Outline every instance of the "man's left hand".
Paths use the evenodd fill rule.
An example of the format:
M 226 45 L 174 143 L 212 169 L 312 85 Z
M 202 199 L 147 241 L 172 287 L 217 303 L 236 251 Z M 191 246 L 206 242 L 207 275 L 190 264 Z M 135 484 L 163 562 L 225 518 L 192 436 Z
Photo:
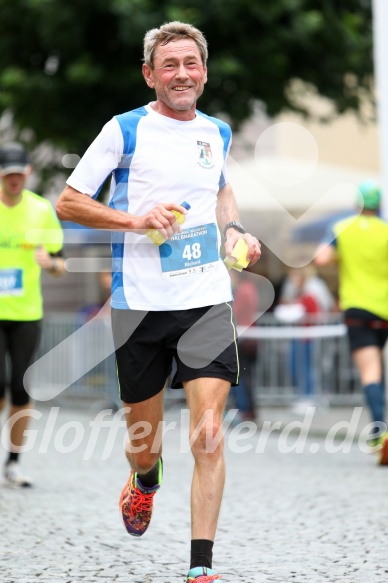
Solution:
M 227 238 L 225 242 L 225 251 L 227 256 L 233 256 L 233 250 L 237 242 L 242 237 L 246 242 L 248 246 L 247 258 L 249 262 L 248 266 L 252 266 L 260 259 L 261 255 L 261 247 L 260 243 L 257 238 L 248 233 L 242 234 L 232 228 L 227 231 Z

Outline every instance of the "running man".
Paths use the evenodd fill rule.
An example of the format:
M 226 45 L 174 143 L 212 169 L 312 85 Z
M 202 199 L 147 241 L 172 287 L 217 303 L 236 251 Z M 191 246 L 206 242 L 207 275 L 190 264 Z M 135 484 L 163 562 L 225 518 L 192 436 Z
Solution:
M 24 440 L 24 433 L 27 428 L 31 404 L 28 388 L 24 383 L 24 375 L 38 346 L 43 310 L 43 305 L 40 278 L 42 269 L 56 276 L 64 272 L 64 261 L 58 254 L 62 247 L 63 239 L 62 229 L 50 202 L 24 188 L 27 179 L 31 172 L 27 152 L 21 144 L 15 142 L 3 145 L 0 149 L 0 405 L 0 412 L 4 409 L 6 402 L 6 356 L 9 355 L 10 369 L 10 437 L 9 456 L 3 469 L 6 485 L 16 488 L 31 486 L 31 480 L 22 471 L 19 461 L 19 452 Z M 47 242 L 44 236 L 46 230 L 50 230 L 51 241 Z
M 129 440 L 127 456 L 131 469 L 130 477 L 121 494 L 120 506 L 125 526 L 130 535 L 142 536 L 149 526 L 154 496 L 162 482 L 162 445 L 158 440 L 158 427 L 163 418 L 164 387 L 174 359 L 177 369 L 172 381 L 173 388 L 184 388 L 190 412 L 190 436 L 201 427 L 191 446 L 195 462 L 191 499 L 192 534 L 190 566 L 186 582 L 207 583 L 222 579 L 212 567 L 212 552 L 223 491 L 225 472 L 222 439 L 211 452 L 206 446 L 206 436 L 215 437 L 222 424 L 223 413 L 230 388 L 238 383 L 238 361 L 230 279 L 219 253 L 222 233 L 225 238 L 225 249 L 228 256 L 241 236 L 247 241 L 250 266 L 259 260 L 260 243 L 241 226 L 232 189 L 227 180 L 225 165 L 231 142 L 231 130 L 227 124 L 195 109 L 207 79 L 207 43 L 201 32 L 189 24 L 170 22 L 145 34 L 143 75 L 148 86 L 156 92 L 156 101 L 115 117 L 105 125 L 70 177 L 57 205 L 58 216 L 90 227 L 112 229 L 113 236 L 112 320 L 121 397 L 125 408 Z M 109 208 L 93 200 L 109 174 L 112 178 Z M 156 229 L 168 242 L 158 247 L 146 235 L 147 229 Z M 182 232 L 172 211 L 186 213 L 182 200 L 190 204 Z M 135 429 L 145 422 L 150 431 L 137 436 Z
M 344 219 L 336 223 L 326 241 L 319 246 L 315 260 L 316 266 L 322 266 L 338 258 L 339 264 L 339 291 L 340 307 L 344 312 L 353 359 L 358 370 L 365 397 L 373 423 L 385 424 L 385 392 L 383 368 L 383 349 L 388 337 L 388 224 L 378 217 L 381 195 L 379 188 L 371 181 L 365 181 L 358 188 L 357 205 L 362 214 Z M 382 465 L 388 465 L 388 433 L 383 433 L 377 441 L 381 445 L 379 461 Z M 379 426 L 375 424 L 374 433 L 379 432 Z M 377 444 L 373 438 L 371 445 Z

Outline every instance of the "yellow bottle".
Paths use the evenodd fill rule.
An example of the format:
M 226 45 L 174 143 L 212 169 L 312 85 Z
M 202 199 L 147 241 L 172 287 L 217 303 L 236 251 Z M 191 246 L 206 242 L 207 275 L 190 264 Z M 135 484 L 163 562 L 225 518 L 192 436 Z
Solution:
M 158 230 L 154 229 L 149 229 L 146 234 L 153 242 L 155 244 L 159 246 L 165 242 L 165 240 Z M 174 210 L 170 211 L 175 215 L 177 223 L 181 225 L 185 222 L 186 218 L 185 214 L 179 212 Z M 190 204 L 184 201 L 181 204 L 188 212 L 191 208 Z

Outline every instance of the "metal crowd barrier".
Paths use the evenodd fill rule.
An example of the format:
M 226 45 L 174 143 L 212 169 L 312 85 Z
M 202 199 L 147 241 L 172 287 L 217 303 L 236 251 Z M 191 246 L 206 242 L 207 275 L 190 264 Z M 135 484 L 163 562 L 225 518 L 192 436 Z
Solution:
M 256 325 L 244 331 L 241 337 L 255 340 L 257 348 L 253 377 L 253 384 L 257 403 L 269 405 L 286 404 L 307 396 L 327 400 L 334 404 L 344 404 L 363 403 L 356 372 L 352 363 L 345 328 L 340 315 L 332 316 L 324 322 L 313 321 L 307 325 L 282 325 L 270 314 L 265 314 L 258 320 Z M 109 320 L 97 317 L 86 324 L 79 317 L 67 314 L 47 314 L 44 319 L 41 341 L 37 361 L 31 370 L 32 393 L 37 399 L 46 400 L 54 398 L 61 400 L 76 397 L 105 401 L 119 404 L 115 366 Z M 180 395 L 180 391 L 168 391 L 167 397 L 173 399 Z M 311 394 L 305 394 L 306 382 Z M 239 327 L 239 334 L 244 330 Z
M 84 316 L 58 313 L 51 313 L 46 315 L 43 321 L 42 334 L 39 350 L 35 361 L 30 370 L 30 384 L 33 398 L 44 401 L 54 399 L 61 403 L 73 398 L 81 398 L 104 402 L 108 406 L 116 408 L 121 405 L 119 398 L 115 364 L 109 318 L 97 316 L 87 321 Z
M 253 339 L 258 343 L 252 383 L 257 403 L 266 405 L 289 404 L 302 399 L 336 405 L 349 405 L 364 404 L 357 372 L 352 361 L 346 330 L 341 314 L 331 314 L 322 319 L 312 317 L 303 324 L 282 324 L 271 314 L 266 314 L 259 319 L 257 325 L 245 330 L 239 326 L 239 335 L 241 339 L 246 338 Z

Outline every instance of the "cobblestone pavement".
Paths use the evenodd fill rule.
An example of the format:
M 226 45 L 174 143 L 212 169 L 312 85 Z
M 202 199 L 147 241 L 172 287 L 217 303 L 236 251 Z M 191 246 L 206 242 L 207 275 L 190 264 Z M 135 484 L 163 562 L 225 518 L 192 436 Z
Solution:
M 119 494 L 129 474 L 123 451 L 124 429 L 118 414 L 115 418 L 92 409 L 50 409 L 46 404 L 31 422 L 27 447 L 32 449 L 22 455 L 24 468 L 34 477 L 35 488 L 18 492 L 0 485 L 0 525 L 1 537 L 0 582 L 10 583 L 183 583 L 188 566 L 190 533 L 189 500 L 192 461 L 187 442 L 187 418 L 175 407 L 166 413 L 166 420 L 171 424 L 164 441 L 164 483 L 156 498 L 152 524 L 145 536 L 139 539 L 128 536 L 121 522 L 118 509 Z M 384 583 L 388 581 L 387 536 L 388 494 L 388 467 L 377 467 L 374 454 L 362 452 L 358 443 L 349 444 L 340 440 L 328 443 L 324 436 L 311 435 L 298 442 L 298 434 L 268 433 L 264 428 L 238 440 L 236 430 L 230 428 L 226 435 L 227 480 L 214 553 L 214 566 L 222 574 L 224 583 Z

